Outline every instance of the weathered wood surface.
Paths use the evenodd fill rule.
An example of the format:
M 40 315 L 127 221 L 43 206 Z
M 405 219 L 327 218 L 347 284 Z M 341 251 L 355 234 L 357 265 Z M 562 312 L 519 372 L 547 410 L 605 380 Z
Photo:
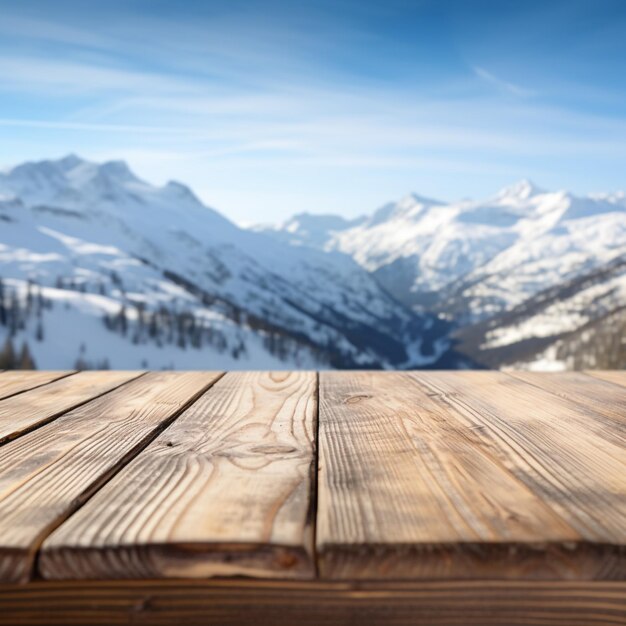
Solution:
M 207 373 L 153 373 L 145 375 L 58 418 L 54 421 L 2 446 L 0 454 L 0 581 L 23 581 L 31 575 L 36 552 L 47 535 L 77 509 L 125 463 L 147 444 L 154 435 L 218 378 L 219 374 Z M 110 376 L 117 381 L 114 374 L 100 373 L 103 378 Z
M 590 370 L 585 372 L 586 374 L 599 379 L 626 387 L 626 370 L 616 371 L 598 371 Z
M 423 578 L 494 577 L 566 579 L 622 579 L 626 577 L 626 459 L 623 430 L 617 420 L 504 374 L 494 372 L 428 373 L 325 372 L 320 374 L 319 469 L 317 544 L 320 575 L 330 578 Z
M 79 373 L 13 396 L 0 401 L 0 443 L 14 438 L 48 422 L 60 415 L 139 376 L 141 372 L 102 372 L 91 371 Z
M 44 385 L 53 381 L 71 375 L 72 371 L 5 371 L 0 373 L 0 399 L 1 399 Z
M 268 624 L 281 623 L 469 625 L 486 626 L 626 624 L 626 382 L 622 373 L 596 372 L 545 375 L 489 372 L 333 372 L 315 373 L 84 373 L 54 379 L 64 373 L 26 377 L 10 374 L 14 392 L 0 400 L 0 433 L 9 438 L 0 447 L 0 624 Z
M 626 429 L 602 413 L 498 372 L 446 372 L 437 376 L 432 373 L 414 373 L 414 377 L 462 414 L 468 424 L 481 428 L 483 445 L 488 445 L 519 480 L 530 487 L 591 545 L 623 545 L 626 541 Z
M 567 400 L 571 400 L 591 410 L 592 414 L 600 414 L 615 420 L 619 423 L 617 428 L 623 432 L 626 441 L 626 395 L 622 387 L 598 378 L 588 376 L 580 372 L 545 373 L 537 372 L 513 372 L 510 374 L 517 378 Z
M 109 578 L 200 577 L 222 575 L 245 575 L 283 577 L 310 577 L 314 576 L 312 510 L 317 399 L 316 374 L 311 372 L 228 373 L 201 397 L 82 508 L 46 540 L 39 557 L 40 573 L 46 578 Z
M 246 580 L 232 579 L 132 581 L 50 581 L 0 587 L 0 626 L 84 626 L 88 625 L 109 626 L 275 626 L 281 624 L 311 626 L 624 626 L 626 618 L 626 584 L 613 582 L 488 581 L 346 582 Z

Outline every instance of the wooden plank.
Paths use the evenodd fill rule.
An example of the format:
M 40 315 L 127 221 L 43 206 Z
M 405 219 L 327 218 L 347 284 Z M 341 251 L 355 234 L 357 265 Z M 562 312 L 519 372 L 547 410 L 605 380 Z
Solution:
M 538 578 L 583 578 L 598 572 L 596 549 L 577 544 L 581 534 L 564 521 L 529 484 L 520 481 L 513 466 L 504 462 L 478 423 L 469 423 L 462 414 L 407 374 L 374 372 L 329 372 L 320 374 L 319 465 L 317 547 L 320 573 L 327 578 L 456 578 L 467 577 Z
M 618 432 L 623 432 L 626 425 L 626 388 L 599 379 L 580 372 L 561 372 L 555 373 L 533 372 L 507 372 L 512 376 L 545 390 L 567 400 L 571 400 L 590 409 L 595 413 L 614 419 L 617 423 Z
M 586 370 L 585 373 L 593 377 L 609 382 L 626 387 L 626 370 L 615 370 L 611 371 L 609 370 L 604 371 L 600 370 Z
M 578 582 L 477 580 L 473 581 L 364 582 L 276 581 L 235 579 L 197 580 L 35 582 L 25 585 L 0 586 L 0 626 L 83 626 L 87 625 L 114 626 L 141 625 L 148 626 L 250 626 L 273 626 L 277 624 L 311 626 L 352 626 L 359 624 L 370 626 L 623 626 L 626 622 L 626 582 Z
M 434 397 L 457 412 L 467 426 L 480 432 L 483 443 L 506 468 L 543 500 L 570 526 L 580 535 L 580 540 L 573 545 L 571 560 L 575 571 L 580 551 L 595 553 L 595 558 L 589 559 L 578 569 L 578 577 L 602 579 L 624 579 L 626 575 L 626 451 L 624 445 L 624 429 L 613 419 L 593 410 L 502 373 L 494 372 L 455 372 L 435 373 L 422 372 L 412 374 Z
M 63 524 L 44 542 L 39 558 L 40 573 L 46 578 L 113 578 L 196 577 L 239 575 L 266 577 L 309 577 L 314 574 L 311 517 L 315 454 L 315 424 L 317 403 L 316 374 L 309 372 L 252 372 L 228 374 L 183 414 L 70 519 Z
M 0 373 L 0 399 L 8 397 L 49 383 L 72 374 L 72 371 L 32 371 L 12 370 Z
M 142 372 L 102 371 L 85 371 L 56 381 L 21 394 L 10 397 L 0 401 L 0 444 L 19 436 L 51 421 L 62 414 L 141 375 Z
M 30 576 L 36 550 L 47 535 L 80 506 L 163 428 L 217 379 L 220 374 L 207 373 L 150 373 L 61 416 L 54 421 L 5 445 L 0 456 L 0 581 L 23 581 Z

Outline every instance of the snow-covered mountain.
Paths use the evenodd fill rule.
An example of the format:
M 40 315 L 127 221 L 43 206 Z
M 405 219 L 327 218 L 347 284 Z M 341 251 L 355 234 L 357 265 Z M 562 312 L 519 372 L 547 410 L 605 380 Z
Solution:
M 477 361 L 489 367 L 511 367 L 543 370 L 582 369 L 618 369 L 626 367 L 626 254 L 607 264 L 540 292 L 510 310 L 473 325 L 462 328 L 456 334 L 461 352 L 474 356 Z
M 361 224 L 367 219 L 364 217 L 348 220 L 340 216 L 329 214 L 321 214 L 301 213 L 295 215 L 280 225 L 267 224 L 263 225 L 252 225 L 251 230 L 258 232 L 267 232 L 274 238 L 286 243 L 311 246 L 320 249 L 325 249 L 328 243 L 336 232 L 346 230 Z
M 623 350 L 608 360 L 588 343 L 593 335 L 601 346 L 619 345 L 626 306 L 626 198 L 622 192 L 581 198 L 565 192 L 547 192 L 524 180 L 485 200 L 446 203 L 413 194 L 352 221 L 333 215 L 298 214 L 281 225 L 242 229 L 199 201 L 190 189 L 174 181 L 157 188 L 137 178 L 122 161 L 95 164 L 72 155 L 58 160 L 25 163 L 0 174 L 0 368 L 32 357 L 39 368 L 84 366 L 205 368 L 348 367 L 452 367 L 473 365 L 527 367 L 569 367 L 620 364 Z M 7 355 L 6 336 L 16 352 L 26 343 L 30 354 Z
M 413 367 L 454 364 L 455 354 L 449 349 L 448 324 L 430 314 L 418 314 L 388 294 L 369 273 L 344 254 L 278 242 L 266 234 L 242 229 L 198 200 L 189 188 L 174 182 L 157 188 L 137 178 L 122 161 L 95 164 L 72 155 L 58 160 L 25 163 L 0 174 L 0 331 L 11 336 L 16 348 L 26 341 L 38 367 L 69 368 L 78 360 L 84 365 L 120 367 L 234 368 L 277 367 Z
M 563 191 L 545 192 L 524 179 L 485 200 L 447 203 L 414 195 L 384 206 L 368 217 L 343 225 L 326 216 L 316 223 L 315 216 L 299 216 L 264 232 L 299 245 L 305 244 L 346 253 L 374 275 L 401 300 L 420 309 L 437 308 L 453 317 L 476 321 L 512 307 L 545 288 L 597 267 L 626 252 L 626 200 L 623 193 L 580 198 Z M 311 224 L 315 224 L 315 238 L 306 234 L 312 230 Z
M 577 197 L 564 191 L 551 192 L 540 189 L 528 180 L 523 180 L 484 200 L 446 203 L 414 195 L 410 195 L 352 223 L 333 222 L 332 217 L 298 216 L 282 225 L 263 231 L 298 246 L 313 245 L 327 251 L 340 251 L 350 256 L 369 272 L 397 298 L 420 312 L 436 312 L 462 327 L 493 319 L 496 327 L 506 313 L 524 305 L 546 290 L 564 288 L 573 280 L 595 272 L 602 276 L 601 268 L 626 257 L 626 198 L 623 192 L 585 197 Z M 554 335 L 574 331 L 571 313 L 577 307 L 579 327 L 596 319 L 588 310 L 594 299 L 581 296 L 568 306 L 568 319 L 561 319 L 556 314 L 552 319 Z M 503 346 L 516 343 L 515 330 L 505 324 L 493 329 L 492 337 L 481 344 L 487 350 L 496 335 Z M 626 306 L 625 275 L 610 278 L 622 287 L 615 292 L 615 307 Z M 502 359 L 488 358 L 488 365 L 495 366 L 511 363 L 502 350 L 497 353 Z M 537 320 L 528 320 L 525 333 L 543 332 Z

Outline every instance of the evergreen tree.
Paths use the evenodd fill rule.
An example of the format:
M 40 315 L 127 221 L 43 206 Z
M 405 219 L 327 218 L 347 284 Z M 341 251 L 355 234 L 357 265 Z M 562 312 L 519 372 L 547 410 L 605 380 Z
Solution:
M 76 359 L 74 366 L 74 370 L 75 369 L 79 371 L 88 370 L 89 368 L 89 364 L 84 357 L 80 356 Z
M 32 357 L 28 346 L 25 341 L 22 345 L 21 353 L 20 353 L 18 369 L 25 370 L 32 370 L 36 369 L 35 363 Z
M 3 348 L 0 354 L 0 369 L 14 369 L 16 365 L 15 350 L 14 352 L 13 344 L 10 337 L 7 337 Z
M 36 331 L 36 340 L 40 342 L 44 340 L 44 334 L 43 323 L 41 319 L 39 319 L 37 324 Z
M 0 281 L 0 325 L 6 326 L 7 322 L 7 313 L 5 305 L 4 288 L 4 284 L 1 278 Z
M 41 285 L 38 286 L 37 299 L 37 313 L 40 317 L 45 306 L 45 302 Z
M 86 351 L 86 347 L 84 343 L 81 343 L 79 350 L 79 355 L 76 360 L 74 368 L 75 369 L 80 371 L 90 369 L 90 363 L 86 360 L 85 355 Z
M 103 317 L 103 321 L 106 328 L 111 331 L 115 330 L 115 324 L 113 319 L 108 313 L 104 313 Z
M 26 310 L 27 314 L 30 314 L 32 307 L 34 299 L 33 292 L 33 282 L 30 278 L 27 283 L 26 304 Z
M 157 317 L 156 313 L 151 313 L 149 316 L 148 332 L 150 339 L 156 339 L 159 333 L 158 330 Z
M 15 335 L 20 325 L 20 305 L 18 297 L 16 292 L 14 291 L 11 295 L 9 307 L 9 319 L 8 317 L 9 325 L 9 331 L 11 336 Z
M 123 304 L 118 315 L 117 324 L 121 334 L 125 336 L 127 331 L 128 325 L 126 314 L 126 308 Z

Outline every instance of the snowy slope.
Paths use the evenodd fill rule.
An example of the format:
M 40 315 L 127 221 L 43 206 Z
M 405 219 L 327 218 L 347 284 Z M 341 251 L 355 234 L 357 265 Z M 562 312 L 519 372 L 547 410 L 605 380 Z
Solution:
M 460 344 L 459 349 L 475 358 L 478 362 L 490 367 L 507 367 L 560 370 L 575 368 L 626 368 L 626 335 L 624 331 L 626 320 L 626 254 L 607 264 L 543 291 L 506 312 L 474 325 L 461 329 L 457 334 Z
M 525 230 L 514 244 L 468 274 L 451 291 L 445 305 L 453 315 L 461 310 L 468 311 L 468 319 L 482 319 L 512 308 L 545 289 L 569 281 L 626 255 L 626 203 L 620 195 L 597 198 L 578 198 L 564 192 L 542 195 L 535 201 L 542 214 L 540 219 L 521 224 Z
M 0 175 L 0 275 L 6 300 L 12 293 L 14 314 L 12 333 L 16 343 L 27 340 L 39 367 L 71 367 L 76 357 L 95 365 L 107 359 L 111 367 L 205 367 L 427 366 L 447 356 L 446 324 L 430 315 L 418 315 L 394 299 L 366 272 L 346 255 L 279 243 L 262 233 L 243 230 L 200 202 L 188 188 L 175 182 L 157 188 L 138 179 L 123 162 L 91 163 L 71 155 L 61 160 L 22 164 Z M 34 292 L 44 305 L 26 307 Z M 44 325 L 44 337 L 37 341 L 37 328 Z
M 251 230 L 258 232 L 266 232 L 278 240 L 295 245 L 306 245 L 320 249 L 324 249 L 336 233 L 359 225 L 365 221 L 365 217 L 348 220 L 340 216 L 329 214 L 321 214 L 301 213 L 293 216 L 286 221 L 278 225 L 267 224 L 263 225 L 252 225 Z
M 419 310 L 437 311 L 462 324 L 478 321 L 512 308 L 540 291 L 598 267 L 626 252 L 626 200 L 623 193 L 578 198 L 566 192 L 546 192 L 525 179 L 484 200 L 447 203 L 412 195 L 383 207 L 367 218 L 341 228 L 334 226 L 324 235 L 318 232 L 308 243 L 348 254 L 369 271 L 399 299 Z M 307 241 L 292 220 L 278 232 L 296 243 Z M 264 231 L 275 237 L 275 229 Z

